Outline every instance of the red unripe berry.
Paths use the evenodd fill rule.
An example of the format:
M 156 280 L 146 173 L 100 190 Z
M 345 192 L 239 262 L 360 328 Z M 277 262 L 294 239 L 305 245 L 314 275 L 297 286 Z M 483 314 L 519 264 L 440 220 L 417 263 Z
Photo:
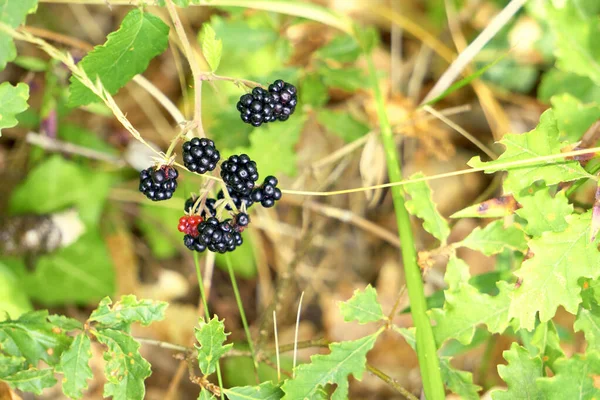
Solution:
M 186 231 L 188 227 L 188 226 L 183 224 L 179 224 L 178 226 L 178 230 L 181 232 L 186 232 Z
M 188 218 L 190 217 L 186 216 L 182 216 L 179 220 L 179 224 L 187 224 L 188 222 Z

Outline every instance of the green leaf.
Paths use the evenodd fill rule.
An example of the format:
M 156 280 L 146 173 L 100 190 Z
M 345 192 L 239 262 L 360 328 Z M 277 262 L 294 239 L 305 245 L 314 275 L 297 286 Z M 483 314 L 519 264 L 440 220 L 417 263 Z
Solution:
M 559 133 L 556 120 L 551 109 L 542 114 L 539 125 L 530 132 L 522 134 L 506 134 L 500 143 L 507 147 L 503 154 L 496 160 L 488 162 L 482 162 L 478 156 L 471 159 L 468 164 L 474 168 L 485 168 L 486 174 L 502 170 L 509 170 L 508 175 L 504 183 L 505 193 L 513 193 L 517 194 L 524 188 L 530 186 L 537 181 L 542 180 L 549 186 L 557 183 L 575 180 L 589 176 L 577 161 L 555 160 L 533 163 L 511 167 L 495 166 L 511 162 L 519 162 L 538 157 L 560 154 L 562 145 L 559 141 Z
M 411 197 L 406 202 L 406 207 L 409 213 L 423 220 L 423 228 L 435 237 L 441 242 L 442 246 L 446 244 L 450 231 L 449 225 L 445 219 L 438 211 L 432 197 L 432 192 L 427 182 L 423 181 L 422 182 L 412 183 L 405 186 L 406 193 Z M 412 180 L 422 178 L 426 175 L 420 172 L 412 175 L 409 179 Z
M 595 16 L 591 18 L 582 15 L 572 1 L 565 1 L 559 7 L 558 3 L 547 2 L 547 9 L 548 22 L 555 36 L 555 55 L 557 59 L 556 64 L 561 69 L 591 78 L 596 84 L 600 86 L 600 49 L 596 40 L 600 35 L 600 20 Z
M 69 123 L 60 123 L 58 131 L 58 137 L 63 140 L 77 145 L 113 155 L 118 155 L 118 151 L 104 140 L 98 136 L 98 134 L 83 127 Z M 112 111 L 111 116 L 112 118 Z
M 27 15 L 35 12 L 37 8 L 38 0 L 21 0 L 17 1 L 11 0 L 0 0 L 0 22 L 4 23 L 15 29 L 23 23 L 24 23 Z M 0 72 L 5 68 L 7 63 L 15 59 L 17 53 L 12 37 L 3 32 L 0 32 Z
M 345 302 L 340 302 L 339 304 L 341 313 L 345 322 L 356 321 L 360 324 L 379 321 L 385 319 L 381 306 L 377 299 L 377 291 L 369 284 L 364 291 L 355 290 L 352 298 Z
M 554 370 L 554 364 L 557 359 L 564 357 L 564 353 L 561 348 L 559 335 L 552 321 L 538 324 L 531 339 L 531 343 L 539 351 L 535 354 L 540 356 L 545 365 Z
M 209 390 L 202 388 L 199 394 L 198 399 L 199 400 L 206 400 L 215 399 L 215 397 Z
M 94 333 L 99 342 L 104 344 L 109 348 L 104 353 L 104 360 L 107 362 L 105 368 L 105 374 L 107 381 L 104 387 L 104 397 L 112 396 L 114 400 L 144 400 L 145 390 L 144 380 L 151 375 L 151 371 L 150 364 L 140 355 L 139 350 L 140 344 L 133 338 L 125 332 L 109 329 L 103 329 Z
M 26 361 L 24 357 L 7 356 L 0 353 L 0 379 L 3 379 L 3 377 L 12 375 L 21 370 L 25 370 Z
M 511 215 L 515 212 L 517 205 L 516 201 L 512 195 L 508 195 L 504 196 L 500 196 L 496 198 L 492 198 L 477 204 L 472 205 L 454 213 L 448 218 L 499 218 Z
M 198 350 L 198 361 L 200 369 L 204 375 L 208 375 L 216 371 L 220 358 L 229 351 L 233 344 L 223 345 L 229 334 L 225 334 L 223 321 L 219 321 L 216 315 L 207 324 L 203 318 L 199 319 L 199 328 L 195 328 L 195 336 L 200 346 L 195 346 Z
M 571 359 L 560 359 L 555 364 L 555 375 L 551 378 L 541 378 L 536 381 L 542 393 L 542 399 L 547 400 L 565 400 L 563 399 L 576 400 L 593 399 L 600 395 L 600 391 L 595 384 L 594 377 L 600 375 L 600 358 L 596 352 L 589 352 L 585 355 L 576 354 Z
M 150 202 L 145 202 L 140 206 L 140 211 L 136 220 L 136 224 L 142 232 L 144 238 L 148 243 L 153 255 L 160 260 L 169 258 L 174 256 L 181 250 L 182 242 L 182 235 L 177 229 L 177 222 L 183 214 L 183 208 L 177 209 L 158 206 Z
M 169 27 L 158 17 L 136 8 L 129 12 L 123 20 L 119 29 L 108 35 L 105 44 L 96 47 L 82 59 L 79 65 L 84 69 L 90 79 L 95 82 L 98 77 L 109 93 L 114 94 L 136 75 L 144 72 L 152 59 L 165 51 L 168 44 Z M 73 107 L 84 105 L 97 101 L 98 97 L 75 77 L 71 77 L 69 105 Z
M 328 384 L 336 384 L 337 386 L 331 398 L 333 400 L 339 400 L 348 398 L 348 377 L 351 373 L 356 380 L 361 380 L 365 368 L 367 352 L 373 347 L 380 331 L 357 340 L 330 344 L 330 354 L 324 355 L 315 355 L 311 357 L 311 363 L 298 366 L 295 370 L 296 374 L 294 378 L 286 380 L 282 387 L 285 394 L 284 399 L 300 399 L 311 398 L 318 392 L 320 388 Z
M 200 41 L 203 54 L 210 67 L 212 72 L 216 71 L 220 63 L 223 48 L 223 44 L 221 40 L 216 38 L 216 34 L 215 31 L 210 24 L 206 23 L 202 25 L 202 30 L 200 36 Z
M 48 315 L 48 321 L 55 327 L 65 331 L 80 330 L 84 329 L 83 325 L 80 321 L 61 315 Z
M 129 331 L 130 324 L 137 322 L 144 326 L 148 326 L 153 322 L 162 320 L 164 317 L 164 313 L 168 303 L 161 301 L 148 300 L 148 299 L 137 300 L 136 295 L 123 295 L 120 300 L 113 304 L 111 299 L 108 296 L 101 300 L 96 310 L 94 310 L 90 316 L 89 320 L 101 324 L 103 328 L 111 328 Z
M 461 399 L 468 400 L 479 400 L 480 398 L 478 392 L 483 388 L 473 383 L 473 376 L 471 372 L 462 371 L 454 368 L 450 363 L 450 357 L 440 357 L 440 366 L 443 382 L 444 380 L 444 385 L 454 393 L 460 396 Z
M 561 191 L 552 197 L 548 188 L 543 187 L 531 195 L 523 196 L 519 196 L 519 202 L 522 206 L 515 214 L 528 221 L 524 229 L 527 234 L 536 237 L 540 236 L 545 232 L 560 232 L 566 229 L 568 225 L 565 218 L 573 212 L 573 207 L 568 201 L 565 191 Z
M 522 252 L 526 252 L 528 247 L 527 244 L 527 238 L 522 230 L 513 225 L 505 228 L 502 220 L 498 220 L 489 224 L 482 230 L 479 226 L 475 229 L 464 239 L 460 242 L 454 245 L 458 247 L 467 247 L 473 250 L 479 251 L 488 256 L 495 254 L 501 253 L 505 248 Z
M 600 307 L 596 304 L 592 304 L 590 309 L 580 307 L 574 326 L 575 332 L 584 331 L 585 337 L 589 350 L 600 350 Z
M 28 56 L 17 56 L 14 61 L 14 64 L 20 67 L 29 71 L 36 72 L 43 72 L 47 71 L 48 67 L 48 61 L 44 60 L 40 58 Z
M 589 129 L 591 125 L 600 119 L 600 105 L 597 103 L 584 104 L 574 97 L 569 94 L 562 94 L 551 98 L 552 107 L 557 121 L 561 141 L 565 140 L 570 143 L 574 143 L 582 139 L 583 134 Z
M 498 390 L 492 392 L 492 400 L 542 400 L 546 399 L 543 395 L 542 391 L 536 386 L 536 380 L 543 376 L 542 360 L 538 357 L 531 357 L 526 349 L 520 346 L 516 343 L 512 343 L 510 350 L 504 351 L 503 355 L 509 365 L 498 365 L 498 371 L 499 375 L 507 384 L 509 390 Z
M 115 274 L 110 255 L 102 238 L 97 232 L 89 232 L 80 237 L 74 244 L 42 257 L 38 261 L 34 272 L 24 277 L 24 286 L 31 297 L 47 305 L 62 304 L 66 302 L 86 303 L 90 301 L 96 301 L 104 296 L 112 294 L 115 287 Z
M 558 307 L 562 305 L 568 312 L 575 314 L 581 301 L 580 287 L 577 280 L 581 277 L 596 278 L 600 273 L 597 267 L 600 263 L 600 254 L 595 243 L 590 242 L 590 231 L 589 227 L 591 219 L 590 213 L 582 215 L 573 215 L 567 218 L 568 228 L 562 232 L 547 232 L 539 238 L 534 238 L 529 242 L 529 246 L 534 255 L 523 263 L 520 269 L 515 274 L 523 280 L 521 286 L 513 292 L 510 310 L 510 316 L 519 319 L 519 327 L 529 330 L 533 329 L 537 311 L 541 321 L 546 322 L 553 317 Z
M 316 57 L 324 59 L 330 59 L 341 63 L 354 62 L 361 55 L 361 50 L 356 40 L 349 35 L 343 34 L 336 36 L 324 46 L 314 53 Z
M 284 394 L 281 389 L 270 381 L 268 381 L 256 386 L 233 387 L 229 389 L 224 389 L 224 392 L 229 400 L 277 400 L 282 398 Z
M 59 357 L 63 350 L 69 346 L 71 339 L 63 334 L 57 333 L 52 324 L 47 320 L 48 314 L 47 310 L 42 310 L 25 313 L 15 320 L 8 319 L 0 323 L 0 343 L 2 343 L 2 351 L 7 355 L 25 358 L 29 364 L 36 365 L 41 359 L 49 365 L 54 365 L 58 363 Z
M 299 96 L 299 100 L 300 104 L 312 106 L 314 108 L 319 108 L 326 104 L 329 98 L 328 91 L 326 86 L 318 73 L 307 73 L 305 76 L 300 85 Z
M 33 309 L 28 297 L 21 287 L 17 276 L 10 267 L 0 260 L 0 321 L 4 320 L 7 318 L 17 318 L 23 314 Z
M 538 98 L 545 103 L 549 103 L 552 96 L 562 94 L 569 94 L 585 103 L 596 102 L 600 102 L 600 86 L 595 84 L 592 80 L 587 77 L 556 69 L 552 69 L 543 75 L 538 91 Z
M 323 65 L 318 71 L 321 75 L 325 84 L 329 87 L 332 87 L 342 89 L 351 92 L 355 91 L 363 87 L 365 80 L 362 69 L 356 68 L 347 68 L 333 69 Z
M 360 138 L 367 134 L 371 130 L 368 126 L 352 117 L 348 112 L 334 111 L 326 109 L 321 109 L 317 115 L 318 122 L 328 131 L 335 134 L 348 143 Z
M 1 378 L 12 387 L 27 392 L 31 392 L 38 395 L 42 394 L 43 389 L 54 386 L 56 382 L 52 368 L 37 369 L 35 368 L 31 368 L 27 370 L 20 371 L 10 376 Z
M 62 382 L 63 393 L 73 399 L 80 399 L 83 395 L 83 391 L 88 388 L 88 382 L 93 376 L 92 369 L 88 366 L 92 355 L 91 348 L 91 341 L 84 331 L 75 337 L 71 345 L 62 355 L 60 361 L 60 370 L 64 375 Z
M 227 157 L 232 154 L 237 154 L 246 153 L 257 163 L 258 169 L 261 179 L 269 175 L 276 175 L 283 173 L 289 176 L 294 176 L 297 171 L 295 146 L 299 139 L 306 120 L 305 115 L 294 115 L 284 124 L 268 124 L 265 128 L 255 129 L 250 136 L 251 148 L 236 148 L 224 153 L 222 157 Z
M 24 83 L 19 83 L 15 86 L 12 86 L 9 82 L 0 83 L 0 137 L 2 128 L 10 128 L 16 126 L 18 122 L 15 117 L 20 113 L 24 111 L 29 107 L 27 103 L 29 96 L 29 86 Z M 2 40 L 2 36 L 0 36 L 0 41 Z M 1 7 L 1 0 L 0 1 L 0 9 Z

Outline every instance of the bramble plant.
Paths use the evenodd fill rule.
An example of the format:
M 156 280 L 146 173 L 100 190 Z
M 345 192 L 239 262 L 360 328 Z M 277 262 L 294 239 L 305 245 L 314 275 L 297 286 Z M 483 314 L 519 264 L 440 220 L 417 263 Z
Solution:
M 530 1 L 523 10 L 541 25 L 552 44 L 540 39 L 548 60 L 556 64 L 542 75 L 538 98 L 550 104 L 533 130 L 525 133 L 501 132 L 502 154 L 483 160 L 477 155 L 458 173 L 430 176 L 419 172 L 404 181 L 392 124 L 372 54 L 378 43 L 377 33 L 319 5 L 291 0 L 253 1 L 221 0 L 111 0 L 108 4 L 130 6 L 118 29 L 79 60 L 57 46 L 74 44 L 63 36 L 44 34 L 23 26 L 28 15 L 37 11 L 38 0 L 0 0 L 0 71 L 13 62 L 33 71 L 39 66 L 55 82 L 38 113 L 45 122 L 64 109 L 77 108 L 113 118 L 153 156 L 139 169 L 138 191 L 144 195 L 138 227 L 158 258 L 169 258 L 185 246 L 194 258 L 204 316 L 190 329 L 197 343 L 190 347 L 133 336 L 132 324 L 147 326 L 164 318 L 168 303 L 125 295 L 115 302 L 105 295 L 115 292 L 115 273 L 97 227 L 110 189 L 110 172 L 87 168 L 55 155 L 40 162 L 10 196 L 9 212 L 45 214 L 76 207 L 87 232 L 61 249 L 65 234 L 29 273 L 11 254 L 9 245 L 0 259 L 0 290 L 6 286 L 9 298 L 0 301 L 0 378 L 12 388 L 37 394 L 60 383 L 64 394 L 73 399 L 83 398 L 93 374 L 90 364 L 93 343 L 99 343 L 104 359 L 104 397 L 132 400 L 144 399 L 151 366 L 140 354 L 141 345 L 169 348 L 188 364 L 191 381 L 199 386 L 199 399 L 348 399 L 351 377 L 360 381 L 366 373 L 375 375 L 408 400 L 419 398 L 366 359 L 383 334 L 399 335 L 417 352 L 423 395 L 430 400 L 444 399 L 451 392 L 465 399 L 478 399 L 484 390 L 492 389 L 491 399 L 592 399 L 600 396 L 600 252 L 597 245 L 600 228 L 600 188 L 592 205 L 573 199 L 585 186 L 598 185 L 597 122 L 600 118 L 600 8 L 590 1 Z M 253 214 L 273 207 L 289 196 L 324 196 L 369 191 L 391 187 L 402 258 L 410 310 L 399 309 L 404 290 L 390 309 L 378 299 L 377 289 L 369 285 L 338 306 L 348 330 L 359 324 L 369 333 L 357 339 L 337 342 L 312 341 L 268 348 L 251 335 L 231 257 L 249 257 L 242 233 L 252 225 Z M 219 14 L 201 27 L 198 53 L 188 37 L 177 12 L 195 6 L 257 9 L 272 12 L 264 26 L 281 14 L 329 25 L 340 32 L 316 51 L 309 71 L 270 68 L 260 83 L 250 79 L 217 75 L 220 65 L 227 62 L 227 42 L 246 38 L 245 27 L 228 27 Z M 364 143 L 371 137 L 382 143 L 390 183 L 332 192 L 286 190 L 278 177 L 296 173 L 296 147 L 309 110 L 314 112 L 319 123 L 346 143 Z M 451 238 L 452 224 L 438 211 L 428 180 L 475 172 L 503 173 L 502 193 L 452 214 L 451 219 L 494 219 L 458 241 Z M 112 97 L 134 80 L 168 112 L 178 132 L 163 153 L 146 140 Z M 244 347 L 229 339 L 224 320 L 210 312 L 198 257 L 212 257 L 215 252 L 227 266 L 247 342 Z M 175 38 L 193 77 L 191 121 L 157 87 L 140 75 L 174 43 Z M 511 339 L 511 347 L 502 354 L 507 364 L 496 366 L 505 387 L 490 388 L 485 381 L 489 366 L 484 362 L 478 379 L 452 365 L 451 358 L 485 342 L 488 353 L 499 334 Z M 346 66 L 363 55 L 366 63 L 376 123 L 371 127 L 348 113 L 327 110 L 328 87 L 352 93 L 363 85 L 362 69 Z M 27 124 L 29 85 L 0 83 L 0 130 Z M 468 74 L 455 85 L 436 88 L 410 117 L 416 119 L 463 86 L 490 75 L 505 59 Z M 255 385 L 225 386 L 221 361 L 231 357 L 251 357 L 257 380 Z M 227 92 L 211 126 L 205 130 L 202 105 L 203 83 L 230 82 L 236 92 Z M 100 302 L 84 321 L 42 310 L 32 311 L 30 299 L 46 306 Z M 571 334 L 554 320 L 560 307 L 573 316 L 573 332 L 583 332 L 587 346 L 580 352 L 568 351 L 560 344 Z M 461 247 L 496 258 L 495 271 L 472 276 L 467 262 L 458 256 Z M 259 380 L 258 366 L 278 362 L 280 353 L 295 351 L 290 376 Z M 64 128 L 60 139 L 102 152 L 106 158 L 113 149 L 88 137 L 84 130 Z M 432 264 L 442 258 L 446 264 L 443 290 L 426 297 L 423 283 Z M 163 219 L 181 234 L 178 247 L 162 239 L 162 231 L 146 221 L 151 214 Z M 410 217 L 417 218 L 438 246 L 417 251 Z M 278 32 L 266 30 L 249 51 L 268 45 L 289 56 L 291 44 L 279 42 Z M 45 53 L 51 61 L 17 57 L 16 42 L 28 43 Z M 327 351 L 295 364 L 298 347 L 326 347 Z M 201 178 L 203 183 L 190 194 L 178 179 L 185 177 Z M 62 93 L 54 71 L 60 67 L 69 71 Z M 410 311 L 414 327 L 400 326 L 396 316 Z M 234 121 L 242 135 L 219 126 L 218 119 Z M 13 288 L 13 275 L 22 278 L 23 293 Z M 151 201 L 174 205 L 173 211 L 155 207 Z M 58 258 L 64 267 L 60 272 L 48 267 Z M 84 253 L 89 260 L 82 266 L 73 262 Z M 385 16 L 395 22 L 395 12 Z

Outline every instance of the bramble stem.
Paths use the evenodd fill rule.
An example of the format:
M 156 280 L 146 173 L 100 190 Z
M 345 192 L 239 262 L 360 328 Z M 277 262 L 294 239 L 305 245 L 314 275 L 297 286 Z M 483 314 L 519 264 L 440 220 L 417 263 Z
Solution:
M 227 81 L 232 82 L 237 85 L 242 84 L 247 87 L 251 89 L 256 87 L 260 87 L 266 89 L 262 84 L 249 80 L 231 77 L 217 75 L 213 73 L 208 74 L 203 74 L 202 79 L 208 81 L 216 81 L 214 80 L 223 81 Z
M 409 215 L 405 206 L 404 191 L 402 187 L 396 186 L 391 188 L 401 244 L 401 250 L 412 315 L 416 327 L 417 343 L 417 353 L 425 395 L 428 400 L 444 399 L 445 393 L 441 375 L 435 340 L 430 322 L 426 312 L 427 308 L 421 272 L 417 262 L 417 255 Z M 382 139 L 385 150 L 389 177 L 392 182 L 402 181 L 402 174 L 392 130 L 387 115 L 384 99 L 380 90 L 376 70 L 370 53 L 364 52 L 367 60 L 371 85 L 375 95 L 377 113 L 380 125 Z

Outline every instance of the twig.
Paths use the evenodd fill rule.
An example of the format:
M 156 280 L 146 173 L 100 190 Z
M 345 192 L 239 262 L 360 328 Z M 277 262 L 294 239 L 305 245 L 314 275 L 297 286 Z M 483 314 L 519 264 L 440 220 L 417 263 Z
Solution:
M 406 398 L 410 400 L 418 400 L 418 398 L 411 393 L 406 389 L 400 385 L 397 381 L 370 364 L 366 363 L 366 369 L 382 380 L 388 384 L 401 394 Z
M 299 328 L 301 313 L 302 305 L 302 301 L 304 296 L 304 292 L 302 292 L 298 305 L 297 315 L 296 322 L 295 331 L 294 342 L 293 363 L 292 372 L 294 378 L 295 376 L 295 370 L 297 359 L 297 347 Z
M 141 343 L 167 349 L 178 351 L 184 353 L 189 353 L 194 350 L 193 347 L 188 347 L 167 342 L 158 340 L 142 338 L 137 337 L 134 339 Z
M 124 166 L 125 162 L 121 159 L 104 152 L 98 151 L 70 143 L 61 141 L 47 136 L 38 134 L 30 131 L 26 136 L 26 142 L 40 147 L 47 150 L 61 152 L 78 155 L 88 158 L 103 161 L 120 166 Z

